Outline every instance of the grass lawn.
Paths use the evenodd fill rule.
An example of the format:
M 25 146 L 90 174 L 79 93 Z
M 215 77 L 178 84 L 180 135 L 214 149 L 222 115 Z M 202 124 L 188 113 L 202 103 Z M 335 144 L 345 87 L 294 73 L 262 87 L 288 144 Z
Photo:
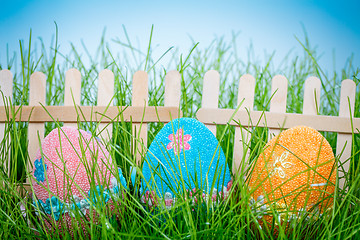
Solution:
M 45 46 L 41 39 L 37 40 L 34 49 L 31 34 L 28 43 L 21 41 L 19 54 L 8 54 L 6 65 L 0 65 L 0 69 L 10 69 L 14 76 L 14 84 L 12 105 L 28 105 L 29 80 L 32 73 L 36 71 L 42 71 L 47 77 L 46 105 L 62 105 L 64 100 L 64 86 L 65 72 L 73 67 L 82 73 L 81 105 L 97 105 L 97 77 L 100 70 L 109 69 L 114 73 L 115 79 L 114 105 L 131 105 L 132 76 L 138 70 L 145 70 L 149 76 L 149 106 L 160 106 L 164 104 L 164 80 L 166 72 L 175 69 L 181 73 L 181 108 L 184 117 L 195 118 L 196 111 L 201 107 L 202 78 L 207 71 L 213 69 L 218 71 L 221 77 L 219 103 L 219 108 L 236 108 L 238 83 L 241 76 L 248 73 L 256 78 L 254 110 L 268 111 L 271 94 L 271 78 L 279 73 L 288 79 L 287 113 L 301 113 L 304 80 L 312 75 L 320 78 L 322 85 L 321 100 L 319 112 L 323 115 L 338 115 L 338 109 L 341 81 L 348 78 L 354 80 L 357 86 L 357 91 L 354 116 L 360 118 L 360 66 L 353 66 L 350 57 L 341 72 L 324 72 L 317 63 L 320 55 L 309 43 L 307 36 L 300 43 L 304 52 L 296 55 L 291 53 L 278 65 L 273 64 L 274 53 L 260 60 L 255 54 L 253 48 L 249 47 L 246 61 L 239 57 L 236 33 L 231 40 L 216 37 L 208 47 L 202 49 L 195 43 L 187 53 L 181 53 L 174 47 L 160 54 L 152 42 L 152 35 L 149 39 L 149 47 L 144 51 L 134 46 L 124 27 L 124 39 L 115 39 L 110 42 L 102 39 L 95 54 L 90 54 L 85 46 L 81 49 L 72 48 L 68 53 L 62 52 L 57 42 L 57 33 L 50 46 Z M 278 226 L 274 223 L 267 228 L 258 224 L 259 217 L 252 211 L 250 204 L 250 193 L 244 179 L 237 179 L 228 199 L 217 204 L 212 204 L 201 201 L 194 203 L 190 198 L 178 197 L 175 205 L 169 210 L 163 207 L 150 208 L 141 202 L 138 189 L 142 174 L 138 168 L 136 180 L 112 210 L 98 204 L 91 206 L 98 215 L 96 222 L 93 217 L 88 221 L 80 214 L 75 214 L 72 228 L 77 239 L 82 239 L 90 236 L 94 239 L 269 239 L 277 237 L 287 239 L 360 239 L 360 233 L 360 169 L 358 163 L 360 159 L 360 134 L 354 134 L 350 171 L 346 176 L 347 191 L 337 190 L 334 195 L 334 207 L 329 213 L 314 217 L 304 216 L 286 225 Z M 42 215 L 37 215 L 30 196 L 21 191 L 22 184 L 29 173 L 24 171 L 24 166 L 29 159 L 27 151 L 27 123 L 18 123 L 11 121 L 6 125 L 5 134 L 12 142 L 2 141 L 0 145 L 0 217 L 0 239 L 55 239 L 63 237 L 71 238 L 67 229 L 47 231 Z M 112 158 L 123 171 L 126 179 L 130 183 L 130 167 L 136 161 L 131 146 L 131 123 L 118 122 L 113 124 L 113 138 L 106 146 Z M 225 154 L 227 163 L 232 166 L 234 127 L 229 126 L 218 126 L 216 136 Z M 250 160 L 256 160 L 267 141 L 267 128 L 254 128 L 251 134 Z M 148 146 L 164 125 L 163 123 L 150 123 L 148 131 Z M 336 144 L 336 133 L 323 133 L 335 152 Z M 80 128 L 95 133 L 98 126 L 94 123 L 79 123 Z M 56 127 L 57 123 L 45 123 L 46 134 Z M 10 158 L 10 175 L 6 165 Z M 79 222 L 83 223 L 85 230 L 81 228 Z

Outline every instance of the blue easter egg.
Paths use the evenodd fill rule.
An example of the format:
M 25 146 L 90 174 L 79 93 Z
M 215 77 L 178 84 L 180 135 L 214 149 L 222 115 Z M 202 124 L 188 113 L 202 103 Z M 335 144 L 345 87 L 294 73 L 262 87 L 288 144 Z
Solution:
M 231 179 L 230 172 L 226 162 L 225 156 L 217 139 L 207 127 L 203 123 L 191 118 L 180 118 L 172 121 L 164 126 L 156 136 L 149 148 L 144 160 L 143 169 L 143 176 L 141 192 L 143 195 L 143 200 L 150 199 L 154 200 L 154 194 L 160 198 L 164 198 L 167 206 L 171 204 L 173 198 L 177 195 L 182 195 L 188 191 L 198 190 L 201 189 L 203 193 L 212 196 L 217 193 L 228 191 L 227 187 Z

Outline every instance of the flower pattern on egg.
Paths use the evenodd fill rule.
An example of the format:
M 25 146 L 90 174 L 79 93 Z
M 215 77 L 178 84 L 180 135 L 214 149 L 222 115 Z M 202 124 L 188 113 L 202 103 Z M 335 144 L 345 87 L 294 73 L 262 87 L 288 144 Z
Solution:
M 272 207 L 275 211 L 270 210 L 270 206 L 266 205 L 264 200 L 264 196 L 260 195 L 256 200 L 251 197 L 249 203 L 251 210 L 255 216 L 255 217 L 260 218 L 271 213 L 274 214 L 275 219 L 275 225 L 278 226 L 285 221 L 294 225 L 298 223 L 303 219 L 307 221 L 315 221 L 324 215 L 320 211 L 318 206 L 311 208 L 308 210 L 305 208 L 301 208 L 294 212 L 290 211 L 285 203 L 276 202 L 272 204 Z M 328 211 L 332 211 L 332 207 L 325 210 Z M 260 227 L 261 229 L 261 225 L 257 225 Z
M 251 197 L 250 199 L 250 203 L 249 204 L 253 213 L 259 218 L 262 218 L 264 214 L 266 214 L 268 207 L 265 203 L 264 199 L 265 199 L 263 195 L 259 195 L 255 201 L 255 199 Z
M 112 178 L 113 187 L 106 189 L 102 186 L 97 185 L 95 190 L 89 190 L 88 194 L 88 198 L 81 199 L 79 196 L 73 195 L 70 203 L 63 202 L 55 196 L 46 199 L 45 202 L 40 199 L 33 202 L 36 209 L 36 214 L 39 215 L 39 210 L 46 214 L 51 215 L 53 214 L 54 219 L 57 221 L 59 220 L 61 214 L 69 213 L 74 217 L 74 211 L 81 212 L 84 216 L 86 213 L 86 211 L 90 209 L 90 205 L 93 204 L 99 203 L 102 205 L 107 203 L 111 199 L 115 200 L 119 199 L 119 195 L 120 193 L 119 188 L 120 184 L 118 182 L 116 178 Z M 120 181 L 124 180 L 122 175 L 119 174 Z M 33 197 L 36 198 L 36 196 Z
M 38 200 L 38 204 L 43 210 L 46 214 L 53 215 L 56 221 L 58 221 L 60 216 L 64 211 L 64 205 L 57 197 L 53 196 L 52 195 L 51 199 L 46 199 L 45 204 L 42 200 Z
M 289 153 L 288 151 L 284 151 L 281 155 L 280 157 L 276 157 L 274 162 L 271 167 L 272 168 L 269 175 L 271 176 L 277 174 L 280 178 L 284 179 L 286 176 L 285 170 L 292 167 L 294 164 L 290 162 L 284 161 L 287 160 Z
M 226 161 L 225 156 L 220 146 L 218 141 L 211 131 L 202 123 L 193 118 L 180 118 L 172 121 L 164 126 L 155 137 L 149 148 L 143 168 L 144 179 L 141 180 L 142 183 L 140 191 L 141 195 L 141 202 L 150 208 L 170 208 L 175 206 L 181 195 L 183 200 L 187 200 L 192 204 L 201 199 L 201 204 L 216 204 L 221 201 L 229 195 L 229 191 L 225 188 L 227 183 L 232 179 Z M 197 194 L 193 194 L 194 189 Z
M 167 146 L 167 150 L 175 149 L 174 150 L 174 151 L 176 155 L 181 152 L 181 151 L 184 147 L 184 150 L 190 150 L 190 144 L 188 143 L 191 139 L 192 138 L 191 135 L 187 134 L 184 135 L 184 133 L 183 129 L 178 129 L 176 133 L 177 134 L 171 134 L 167 137 L 170 141 L 170 142 Z
M 89 197 L 92 201 L 94 205 L 95 204 L 100 203 L 101 205 L 108 202 L 110 199 L 110 195 L 107 189 L 105 191 L 102 185 L 97 185 L 95 190 L 94 192 L 91 188 L 88 192 Z
M 38 182 L 44 182 L 45 180 L 45 173 L 47 170 L 47 164 L 44 163 L 42 158 L 35 160 L 34 164 L 35 166 L 34 176 Z
M 84 215 L 86 214 L 86 210 L 90 209 L 90 203 L 88 199 L 80 199 L 78 196 L 74 195 L 73 198 L 74 196 L 73 205 L 71 209 L 70 207 L 70 211 L 72 209 L 77 210 L 82 212 L 83 216 Z M 74 214 L 73 215 L 74 217 Z
M 290 214 L 290 216 L 288 218 L 287 222 L 292 222 L 293 224 L 294 225 L 302 219 L 306 219 L 304 220 L 309 221 L 310 219 L 309 214 L 305 208 L 300 208 L 299 210 L 294 213 Z
M 191 203 L 194 204 L 198 203 L 197 194 L 201 197 L 204 202 L 214 204 L 216 205 L 219 204 L 221 199 L 224 200 L 228 198 L 229 196 L 230 189 L 232 185 L 232 181 L 229 181 L 227 185 L 228 186 L 223 186 L 223 191 L 219 191 L 219 193 L 215 188 L 213 189 L 211 194 L 206 194 L 208 193 L 203 192 L 199 194 L 198 190 L 195 187 L 191 190 L 187 190 L 189 196 L 191 200 Z M 155 193 L 154 191 L 146 191 L 144 195 L 141 198 L 141 202 L 147 204 L 150 208 L 158 206 L 160 201 L 161 201 Z M 169 209 L 176 204 L 176 197 L 173 196 L 170 192 L 166 192 L 163 199 L 165 204 L 166 209 Z M 186 195 L 185 198 L 186 200 Z

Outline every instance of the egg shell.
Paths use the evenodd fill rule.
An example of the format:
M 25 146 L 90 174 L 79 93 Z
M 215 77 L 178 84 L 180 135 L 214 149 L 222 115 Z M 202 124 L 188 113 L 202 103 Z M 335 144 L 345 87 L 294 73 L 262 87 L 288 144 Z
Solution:
M 170 207 L 174 202 L 176 195 L 183 195 L 187 192 L 191 195 L 196 191 L 202 191 L 204 196 L 215 198 L 217 193 L 226 196 L 231 185 L 231 177 L 229 169 L 226 162 L 224 154 L 217 140 L 210 130 L 203 123 L 191 118 L 180 118 L 167 123 L 159 132 L 151 144 L 145 157 L 142 173 L 144 177 L 141 190 L 143 195 L 142 200 L 152 205 L 156 204 L 158 198 L 164 198 L 166 206 Z
M 336 170 L 335 158 L 331 146 L 323 136 L 316 130 L 305 126 L 298 126 L 284 131 L 279 135 L 270 140 L 254 164 L 248 185 L 251 193 L 250 204 L 251 208 L 261 223 L 267 222 L 271 224 L 274 217 L 270 209 L 270 205 L 275 208 L 277 213 L 275 225 L 282 224 L 286 221 L 303 218 L 305 214 L 316 217 L 328 210 L 332 207 L 336 178 Z
M 113 202 L 113 198 L 119 195 L 120 185 L 126 186 L 126 182 L 122 175 L 121 171 L 116 171 L 109 153 L 99 140 L 95 138 L 88 132 L 71 127 L 63 127 L 52 130 L 43 140 L 40 148 L 37 152 L 34 164 L 33 178 L 32 183 L 34 191 L 34 204 L 37 209 L 44 212 L 48 217 L 45 222 L 49 229 L 56 227 L 60 229 L 67 225 L 71 235 L 73 235 L 73 224 L 71 215 L 76 211 L 81 211 L 89 221 L 90 217 L 90 203 L 95 205 L 97 201 L 104 201 L 112 210 L 114 207 Z M 119 178 L 115 177 L 114 173 L 119 173 Z M 94 210 L 92 215 L 96 216 Z

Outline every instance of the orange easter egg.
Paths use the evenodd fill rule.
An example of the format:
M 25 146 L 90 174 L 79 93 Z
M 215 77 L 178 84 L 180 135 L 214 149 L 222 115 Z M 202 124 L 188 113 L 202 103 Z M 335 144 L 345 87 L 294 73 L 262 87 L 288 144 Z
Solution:
M 284 131 L 280 134 L 269 141 L 253 166 L 248 184 L 250 191 L 250 206 L 254 215 L 259 219 L 259 223 L 262 225 L 266 222 L 271 224 L 275 219 L 275 225 L 286 224 L 300 219 L 318 217 L 326 211 L 332 208 L 333 194 L 335 190 L 336 174 L 336 169 L 335 158 L 331 146 L 323 136 L 317 131 L 309 127 L 299 126 Z

